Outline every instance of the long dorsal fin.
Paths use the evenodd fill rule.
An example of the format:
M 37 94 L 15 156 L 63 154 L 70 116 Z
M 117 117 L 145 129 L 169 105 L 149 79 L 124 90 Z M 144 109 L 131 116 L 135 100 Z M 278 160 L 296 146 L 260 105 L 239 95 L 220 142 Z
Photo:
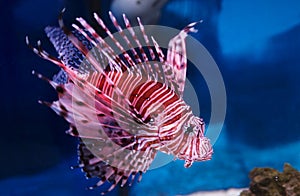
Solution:
M 164 70 L 169 73 L 172 73 L 166 76 L 166 80 L 170 81 L 169 82 L 175 84 L 171 86 L 173 86 L 178 87 L 174 89 L 182 98 L 184 89 L 186 77 L 187 62 L 186 45 L 185 40 L 189 32 L 197 32 L 197 31 L 194 27 L 194 26 L 203 21 L 198 21 L 200 22 L 194 22 L 188 25 L 182 30 L 181 29 L 180 33 L 170 40 L 168 49 L 166 62 L 164 65 Z
M 59 24 L 61 28 L 67 36 L 69 39 L 79 50 L 87 59 L 92 65 L 96 71 L 100 73 L 105 77 L 106 81 L 114 90 L 114 91 L 119 98 L 118 99 L 123 103 L 117 103 L 120 107 L 124 106 L 128 106 L 134 110 L 136 110 L 135 109 L 130 102 L 124 95 L 122 92 L 114 82 L 107 74 L 103 68 L 99 63 L 97 60 L 81 42 L 73 35 L 71 31 L 68 30 L 64 24 L 62 17 L 64 10 L 60 13 L 59 20 Z M 78 28 L 76 29 L 91 42 L 93 46 L 98 48 L 100 52 L 108 58 L 110 62 L 111 62 L 117 66 L 118 65 L 122 69 L 127 69 L 126 66 L 121 65 L 122 60 L 121 60 L 117 62 L 113 59 L 118 59 L 118 56 L 115 56 L 111 57 L 104 49 L 100 48 L 96 41 L 91 38 L 85 33 Z M 92 36 L 103 45 L 107 45 L 103 39 L 97 34 L 95 30 L 91 27 L 82 19 L 79 20 L 79 21 Z M 99 91 L 99 89 L 88 82 L 85 82 L 85 84 L 90 86 L 95 90 Z M 128 110 L 127 112 L 131 114 L 133 118 L 137 118 L 138 119 L 135 113 L 136 111 L 132 112 Z M 123 109 L 126 110 L 126 108 Z

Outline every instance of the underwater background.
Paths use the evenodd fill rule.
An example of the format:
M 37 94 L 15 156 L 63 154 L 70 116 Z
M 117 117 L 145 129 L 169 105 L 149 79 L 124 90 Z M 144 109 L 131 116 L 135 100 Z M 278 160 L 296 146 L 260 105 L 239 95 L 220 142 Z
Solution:
M 168 0 L 160 10 L 160 17 L 154 20 L 149 20 L 148 24 L 164 25 L 179 29 L 194 21 L 204 20 L 203 24 L 197 25 L 198 33 L 191 35 L 202 43 L 210 53 L 218 65 L 223 77 L 227 94 L 227 110 L 225 123 L 222 131 L 214 146 L 213 159 L 206 162 L 194 163 L 191 168 L 185 169 L 182 161 L 173 161 L 162 167 L 148 171 L 141 182 L 125 189 L 117 188 L 107 195 L 165 195 L 188 194 L 198 191 L 248 187 L 249 182 L 248 173 L 253 167 L 271 167 L 281 170 L 285 161 L 300 170 L 300 0 L 243 0 Z M 52 54 L 56 54 L 43 30 L 47 25 L 57 26 L 57 17 L 62 8 L 67 8 L 64 19 L 68 26 L 80 15 L 92 23 L 92 12 L 98 12 L 107 22 L 108 12 L 111 8 L 111 1 L 99 0 L 76 1 L 66 0 L 13 0 L 0 2 L 1 28 L 0 35 L 1 125 L 0 150 L 1 154 L 0 171 L 0 195 L 99 195 L 101 190 L 87 191 L 86 187 L 93 185 L 97 180 L 86 180 L 81 170 L 71 170 L 70 166 L 77 164 L 77 139 L 64 134 L 68 127 L 67 123 L 48 108 L 37 103 L 38 100 L 56 100 L 56 93 L 49 85 L 31 74 L 33 69 L 50 78 L 59 71 L 56 67 L 36 56 L 25 44 L 26 34 L 33 40 L 41 39 L 44 48 Z M 210 119 L 210 97 L 204 82 L 188 68 L 187 78 L 192 82 L 200 100 L 201 116 L 205 119 Z M 142 18 L 151 16 L 154 12 L 144 11 Z

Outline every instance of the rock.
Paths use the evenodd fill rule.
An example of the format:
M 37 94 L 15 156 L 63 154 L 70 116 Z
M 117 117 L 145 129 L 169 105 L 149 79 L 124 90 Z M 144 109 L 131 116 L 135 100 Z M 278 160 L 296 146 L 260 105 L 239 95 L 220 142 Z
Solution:
M 300 172 L 295 169 L 289 164 L 285 163 L 283 172 L 280 172 L 274 169 L 270 168 L 255 168 L 250 172 L 249 176 L 251 180 L 249 190 L 246 190 L 241 193 L 240 196 L 300 196 Z

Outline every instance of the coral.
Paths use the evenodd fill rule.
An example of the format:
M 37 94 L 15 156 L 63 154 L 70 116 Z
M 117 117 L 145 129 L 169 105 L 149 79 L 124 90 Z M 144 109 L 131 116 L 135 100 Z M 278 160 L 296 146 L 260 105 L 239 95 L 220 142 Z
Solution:
M 241 193 L 240 196 L 300 196 L 300 172 L 295 169 L 289 164 L 285 162 L 283 172 L 280 172 L 274 169 L 270 168 L 255 168 L 250 172 L 249 176 L 251 180 L 249 190 L 246 190 Z

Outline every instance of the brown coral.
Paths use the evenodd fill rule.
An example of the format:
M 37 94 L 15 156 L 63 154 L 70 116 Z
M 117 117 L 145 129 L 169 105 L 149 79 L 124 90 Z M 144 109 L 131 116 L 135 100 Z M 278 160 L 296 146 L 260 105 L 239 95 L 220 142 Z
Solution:
M 240 196 L 300 196 L 300 172 L 295 169 L 289 164 L 285 162 L 283 172 L 280 172 L 274 169 L 270 168 L 255 168 L 250 172 L 249 177 L 251 179 L 250 186 L 249 190 L 246 190 L 241 193 Z

